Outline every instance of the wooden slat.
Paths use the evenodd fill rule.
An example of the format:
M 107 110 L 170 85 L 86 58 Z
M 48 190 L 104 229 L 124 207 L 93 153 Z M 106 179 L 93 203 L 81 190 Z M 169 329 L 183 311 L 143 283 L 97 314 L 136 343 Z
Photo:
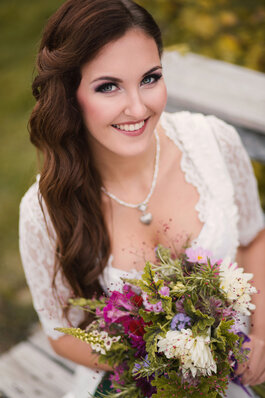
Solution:
M 238 132 L 247 151 L 251 159 L 258 161 L 265 164 L 265 134 L 240 127 L 231 123 L 235 127 Z M 170 112 L 174 112 L 184 110 L 179 106 L 178 106 L 173 102 L 169 99 L 166 107 L 166 111 Z M 191 109 L 184 109 L 187 110 Z M 202 113 L 204 112 L 199 111 Z
M 0 357 L 0 390 L 9 398 L 59 398 L 72 389 L 74 366 L 70 361 L 65 361 L 52 352 L 41 332 L 32 338 L 31 341 L 20 343 L 7 353 Z M 42 345 L 39 348 L 38 344 Z
M 234 65 L 193 54 L 180 55 L 179 52 L 165 52 L 163 59 L 165 81 L 167 83 L 170 107 L 205 113 L 206 114 L 213 114 L 221 118 L 234 125 L 256 131 L 265 134 L 265 74 Z

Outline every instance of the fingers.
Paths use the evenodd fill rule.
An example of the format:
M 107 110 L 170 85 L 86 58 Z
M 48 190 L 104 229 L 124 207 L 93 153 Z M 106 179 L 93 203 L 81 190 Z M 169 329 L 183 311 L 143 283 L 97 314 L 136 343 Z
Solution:
M 265 344 L 263 340 L 258 339 L 253 336 L 251 340 L 248 344 L 248 346 L 251 350 L 249 355 L 249 359 L 246 364 L 239 368 L 241 371 L 243 367 L 243 369 L 242 383 L 252 385 L 260 384 L 265 381 Z

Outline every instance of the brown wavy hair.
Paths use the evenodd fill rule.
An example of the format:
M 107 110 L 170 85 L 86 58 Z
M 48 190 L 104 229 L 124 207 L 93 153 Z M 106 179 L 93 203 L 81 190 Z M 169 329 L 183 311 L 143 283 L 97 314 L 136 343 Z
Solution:
M 162 43 L 160 30 L 150 14 L 144 8 L 129 0 L 67 0 L 49 20 L 44 30 L 37 59 L 37 74 L 32 85 L 33 94 L 37 101 L 29 121 L 29 129 L 31 141 L 43 155 L 43 159 L 39 187 L 40 201 L 44 200 L 57 236 L 57 250 L 55 262 L 54 287 L 57 271 L 61 269 L 75 296 L 90 297 L 98 288 L 97 278 L 105 267 L 110 254 L 110 241 L 102 212 L 101 189 L 101 177 L 94 165 L 92 154 L 88 145 L 87 133 L 76 97 L 76 92 L 81 80 L 81 67 L 95 57 L 106 44 L 121 37 L 131 28 L 138 28 L 155 40 L 160 56 L 162 52 Z

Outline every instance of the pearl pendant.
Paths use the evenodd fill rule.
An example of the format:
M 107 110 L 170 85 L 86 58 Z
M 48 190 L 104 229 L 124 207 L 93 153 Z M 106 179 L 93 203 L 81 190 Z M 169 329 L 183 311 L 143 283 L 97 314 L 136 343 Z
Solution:
M 138 207 L 138 208 L 141 212 L 145 212 L 147 209 L 147 204 L 143 203 L 141 203 Z
M 147 213 L 143 214 L 140 218 L 140 220 L 143 224 L 148 225 L 151 223 L 152 219 L 152 214 L 150 213 Z

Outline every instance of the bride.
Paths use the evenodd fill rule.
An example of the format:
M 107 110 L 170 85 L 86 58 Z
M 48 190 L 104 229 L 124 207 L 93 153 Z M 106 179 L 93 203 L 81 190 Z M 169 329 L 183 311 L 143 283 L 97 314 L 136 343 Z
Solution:
M 145 259 L 154 260 L 154 247 L 159 243 L 167 246 L 173 243 L 180 251 L 188 236 L 193 246 L 201 246 L 212 251 L 215 257 L 222 258 L 228 255 L 254 274 L 254 284 L 261 293 L 254 298 L 257 307 L 251 323 L 249 345 L 251 349 L 248 362 L 238 370 L 244 384 L 255 385 L 265 381 L 265 342 L 264 295 L 265 263 L 264 258 L 265 234 L 263 217 L 258 198 L 257 187 L 249 159 L 235 130 L 230 126 L 213 116 L 183 112 L 172 114 L 164 112 L 167 98 L 161 61 L 162 43 L 159 28 L 147 11 L 130 0 L 67 0 L 49 20 L 43 34 L 37 61 L 37 75 L 33 83 L 33 91 L 36 101 L 29 123 L 31 141 L 43 155 L 40 174 L 22 199 L 20 210 L 20 250 L 26 276 L 40 320 L 54 350 L 59 354 L 91 370 L 86 373 L 85 386 L 80 387 L 84 380 L 80 380 L 77 398 L 85 397 L 94 392 L 104 370 L 110 370 L 107 365 L 98 364 L 97 358 L 85 343 L 55 331 L 56 327 L 74 326 L 89 321 L 76 309 L 68 308 L 67 304 L 69 297 L 82 296 L 88 297 L 122 287 L 120 276 L 139 274 L 143 268 Z M 228 398 L 249 396 L 241 388 L 230 383 Z

